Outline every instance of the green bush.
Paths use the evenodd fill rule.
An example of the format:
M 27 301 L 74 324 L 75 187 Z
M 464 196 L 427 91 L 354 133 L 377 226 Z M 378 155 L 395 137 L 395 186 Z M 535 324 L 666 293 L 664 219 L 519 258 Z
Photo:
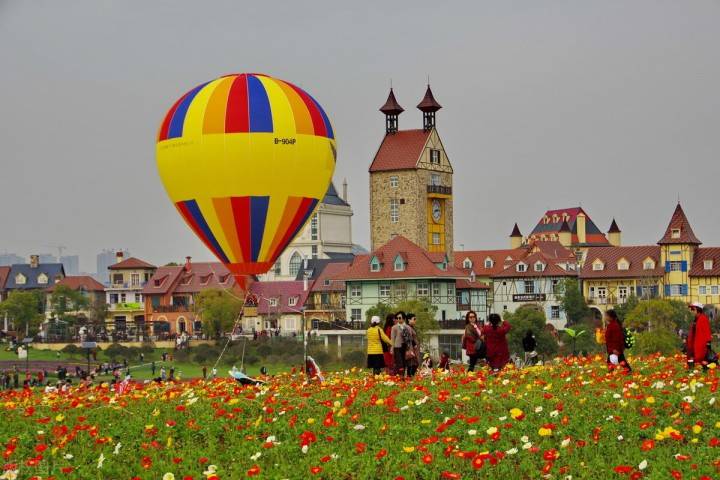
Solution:
M 629 351 L 634 354 L 639 355 L 644 354 L 661 353 L 667 355 L 673 354 L 679 351 L 680 347 L 680 340 L 675 334 L 666 330 L 654 330 L 656 331 L 640 332 L 635 334 L 636 341 L 635 346 Z
M 146 355 L 152 354 L 155 350 L 155 346 L 153 342 L 146 342 L 148 343 L 144 343 L 140 348 L 140 351 Z
M 60 351 L 63 353 L 72 356 L 79 355 L 85 353 L 85 349 L 83 349 L 73 344 L 68 344 Z
M 536 309 L 527 307 L 521 307 L 516 312 L 505 314 L 505 320 L 511 325 L 511 329 L 508 335 L 508 344 L 511 352 L 520 354 L 523 352 L 522 339 L 526 334 L 528 330 L 532 330 L 535 336 L 537 343 L 536 351 L 541 354 L 549 356 L 555 354 L 558 350 L 558 343 L 555 337 L 546 327 L 546 319 L 544 313 Z
M 104 353 L 108 357 L 114 362 L 117 358 L 125 358 L 126 353 L 128 348 L 118 343 L 113 343 L 105 349 Z

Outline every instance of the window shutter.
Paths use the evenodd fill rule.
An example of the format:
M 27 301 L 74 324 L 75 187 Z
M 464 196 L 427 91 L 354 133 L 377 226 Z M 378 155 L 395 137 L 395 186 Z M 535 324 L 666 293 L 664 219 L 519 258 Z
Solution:
M 667 296 L 665 297 L 670 296 L 670 285 L 664 285 L 664 295 Z
M 682 261 L 681 264 L 681 268 L 682 272 L 686 272 L 687 270 L 687 261 Z
M 681 296 L 682 295 L 687 295 L 688 293 L 688 285 L 686 284 L 682 284 L 680 287 Z
M 658 295 L 658 288 L 659 288 L 656 284 L 656 286 L 651 287 L 651 294 L 653 297 L 657 297 Z
M 667 261 L 665 263 L 665 272 L 670 272 L 670 263 L 671 262 Z
M 636 289 L 636 295 L 638 298 L 642 297 L 642 288 L 639 286 L 637 286 Z

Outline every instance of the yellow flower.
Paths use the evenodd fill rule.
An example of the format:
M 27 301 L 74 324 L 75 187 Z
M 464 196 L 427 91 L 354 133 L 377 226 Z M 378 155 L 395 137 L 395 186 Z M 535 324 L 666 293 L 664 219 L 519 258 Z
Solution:
M 406 453 L 412 453 L 415 449 L 416 448 L 412 446 L 408 447 L 405 447 L 404 445 L 403 450 Z
M 151 430 L 155 427 L 154 426 L 153 424 L 149 424 L 145 426 L 145 429 L 147 430 Z
M 486 430 L 487 435 L 491 435 L 495 434 L 498 430 L 496 427 L 491 427 Z
M 376 402 L 377 405 L 384 405 L 384 400 L 382 399 L 378 399 Z
M 169 472 L 165 474 L 164 474 L 162 478 L 162 480 L 175 480 L 175 475 Z
M 168 437 L 167 440 L 167 444 L 166 442 L 167 448 L 171 448 L 173 441 L 172 437 Z
M 58 422 L 62 422 L 64 419 L 65 418 L 63 414 L 58 414 L 55 418 L 56 421 Z
M 711 363 L 706 366 L 710 369 L 713 370 L 718 367 L 717 366 L 716 363 Z
M 646 398 L 646 402 L 650 404 L 654 404 L 655 402 L 655 401 L 654 397 L 650 396 Z
M 539 435 L 542 436 L 548 436 L 552 435 L 552 430 L 548 428 L 541 427 L 538 432 Z
M 431 420 L 427 419 L 423 419 L 422 421 L 421 419 L 421 424 L 430 424 L 431 422 Z
M 308 424 L 313 424 L 315 423 L 315 419 L 313 418 L 308 418 L 307 421 Z
M 514 408 L 510 409 L 510 415 L 513 419 L 517 419 L 522 416 L 523 416 L 523 412 L 521 409 L 517 408 Z
M 698 434 L 702 431 L 702 427 L 701 426 L 696 424 L 697 425 L 693 425 L 692 430 L 694 434 Z
M 716 421 L 715 428 L 720 428 L 720 421 L 718 421 L 717 423 Z
M 157 408 L 153 410 L 152 415 L 153 416 L 158 416 L 160 413 L 159 408 L 158 410 Z

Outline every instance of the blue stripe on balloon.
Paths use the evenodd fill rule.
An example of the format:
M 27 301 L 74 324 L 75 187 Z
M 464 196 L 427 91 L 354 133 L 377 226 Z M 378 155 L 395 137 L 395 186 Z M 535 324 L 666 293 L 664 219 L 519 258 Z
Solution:
M 257 262 L 263 238 L 269 202 L 269 196 L 251 196 L 250 210 L 251 228 L 251 257 L 253 262 Z
M 208 242 L 210 243 L 215 251 L 216 255 L 220 258 L 223 263 L 230 263 L 228 258 L 223 251 L 205 220 L 199 207 L 196 200 L 189 200 L 184 203 L 192 216 L 197 226 L 203 233 Z
M 249 117 L 250 123 L 249 127 L 250 132 L 273 132 L 273 125 L 272 114 L 269 99 L 266 91 L 261 81 L 253 75 L 248 75 L 247 80 L 249 103 Z
M 167 138 L 177 138 L 182 136 L 185 117 L 190 104 L 200 90 L 210 82 L 207 82 L 196 87 L 186 94 L 185 98 L 181 101 L 176 110 L 169 126 Z
M 307 94 L 310 99 L 314 102 L 317 108 L 321 115 L 325 125 L 327 134 L 327 138 L 334 139 L 334 133 L 330 122 L 324 110 L 316 100 L 309 94 Z

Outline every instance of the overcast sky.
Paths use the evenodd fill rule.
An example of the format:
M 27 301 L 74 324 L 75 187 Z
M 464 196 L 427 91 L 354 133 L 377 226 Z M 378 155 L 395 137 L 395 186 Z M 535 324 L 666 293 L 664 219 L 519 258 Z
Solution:
M 81 270 L 95 271 L 95 254 L 103 248 L 123 248 L 158 265 L 190 255 L 198 259 L 212 258 L 169 203 L 156 171 L 154 140 L 161 118 L 176 98 L 193 86 L 229 72 L 263 72 L 301 85 L 320 101 L 333 122 L 338 141 L 337 186 L 348 178 L 355 242 L 369 246 L 368 167 L 384 133 L 384 120 L 378 109 L 387 96 L 390 79 L 405 113 L 400 116 L 400 129 L 421 127 L 421 113 L 414 108 L 424 93 L 427 74 L 441 109 L 436 123 L 455 170 L 455 241 L 469 249 L 504 247 L 515 220 L 526 234 L 546 209 L 582 205 L 603 231 L 615 216 L 627 243 L 655 243 L 661 236 L 679 196 L 698 236 L 706 245 L 720 246 L 717 185 L 720 168 L 720 7 L 719 1 L 580 1 L 353 2 L 351 7 L 337 7 L 344 2 L 146 1 L 0 1 L 0 252 L 55 252 L 46 245 L 64 245 L 81 256 Z

